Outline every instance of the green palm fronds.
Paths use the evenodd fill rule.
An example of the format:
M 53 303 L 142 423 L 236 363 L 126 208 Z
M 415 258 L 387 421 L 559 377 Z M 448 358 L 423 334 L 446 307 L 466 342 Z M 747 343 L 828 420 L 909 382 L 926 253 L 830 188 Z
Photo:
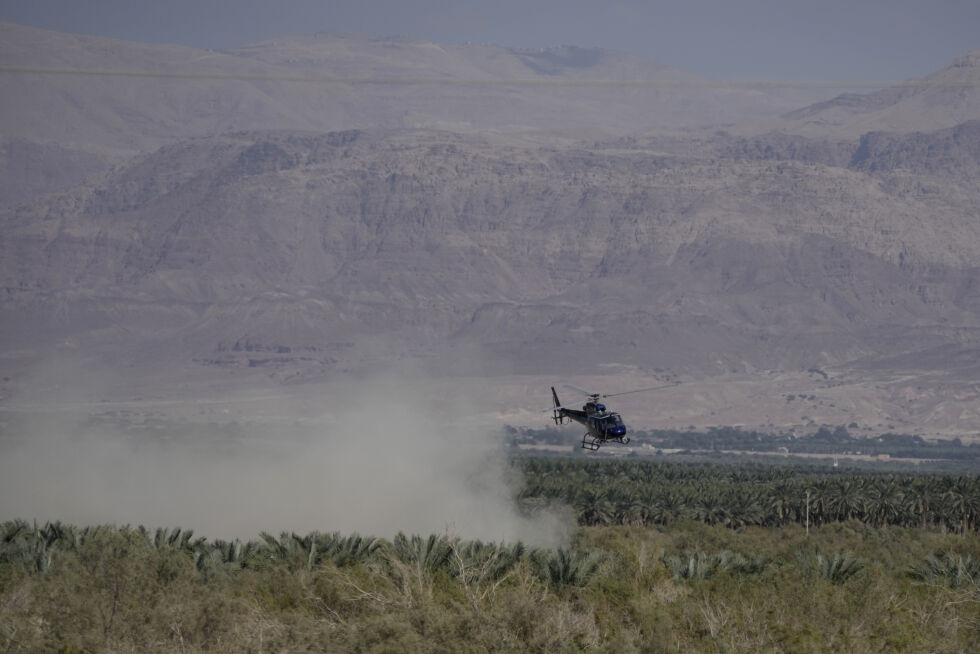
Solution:
M 509 545 L 504 544 L 486 543 L 479 541 L 454 542 L 455 553 L 459 560 L 455 576 L 465 576 L 464 581 L 470 582 L 474 580 L 495 582 L 504 578 L 521 560 L 525 555 L 527 550 L 523 543 L 519 542 Z
M 710 578 L 715 572 L 717 568 L 717 561 L 712 557 L 701 551 L 690 554 L 675 554 L 666 556 L 662 559 L 675 581 L 699 580 Z
M 164 528 L 157 528 L 152 538 L 149 538 L 148 532 L 144 528 L 140 527 L 139 531 L 147 534 L 148 541 L 154 549 L 158 549 L 168 548 L 191 552 L 195 551 L 207 541 L 204 537 L 193 538 L 193 530 L 183 530 L 179 528 L 170 529 Z
M 317 544 L 317 563 L 328 560 L 337 567 L 349 566 L 358 563 L 364 563 L 372 559 L 380 549 L 382 541 L 372 537 L 364 537 L 355 532 L 345 537 L 336 532 L 332 534 L 321 536 Z
M 432 573 L 440 569 L 448 569 L 448 564 L 452 555 L 452 546 L 448 538 L 433 534 L 425 538 L 415 535 L 407 537 L 400 531 L 391 542 L 391 555 L 402 563 L 413 566 L 423 572 Z
M 538 550 L 532 558 L 539 577 L 553 588 L 557 589 L 584 586 L 597 571 L 606 558 L 602 553 L 590 551 L 559 548 L 555 550 Z
M 816 560 L 816 565 L 821 577 L 837 584 L 842 584 L 859 572 L 865 567 L 866 563 L 863 559 L 857 557 L 845 550 L 841 550 L 829 556 L 817 553 Z
M 664 555 L 661 559 L 668 569 L 675 581 L 701 580 L 710 578 L 716 574 L 724 572 L 730 574 L 751 575 L 760 573 L 769 565 L 764 556 L 748 557 L 740 553 L 728 550 L 724 550 L 712 555 L 699 550 L 692 553 L 679 553 L 668 555 Z
M 942 557 L 931 554 L 926 556 L 921 564 L 913 566 L 909 571 L 909 576 L 917 580 L 933 584 L 945 585 L 951 588 L 976 587 L 980 584 L 980 561 L 973 560 L 970 555 L 957 555 L 947 551 Z

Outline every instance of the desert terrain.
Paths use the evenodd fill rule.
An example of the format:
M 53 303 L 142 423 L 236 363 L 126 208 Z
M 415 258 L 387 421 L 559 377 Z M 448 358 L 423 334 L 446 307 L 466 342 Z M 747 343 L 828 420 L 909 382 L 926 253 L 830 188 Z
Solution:
M 26 412 L 65 412 L 127 423 L 223 425 L 329 420 L 336 387 L 390 373 L 439 399 L 452 389 L 473 418 L 501 425 L 540 427 L 548 422 L 549 386 L 567 383 L 604 394 L 675 382 L 676 387 L 622 398 L 615 406 L 636 429 L 738 426 L 778 433 L 847 424 L 870 436 L 890 431 L 971 441 L 980 435 L 980 190 L 980 50 L 965 54 L 932 75 L 868 91 L 721 84 L 632 55 L 570 46 L 532 50 L 326 33 L 211 51 L 48 32 L 6 23 L 1 25 L 0 234 L 0 410 L 7 425 Z

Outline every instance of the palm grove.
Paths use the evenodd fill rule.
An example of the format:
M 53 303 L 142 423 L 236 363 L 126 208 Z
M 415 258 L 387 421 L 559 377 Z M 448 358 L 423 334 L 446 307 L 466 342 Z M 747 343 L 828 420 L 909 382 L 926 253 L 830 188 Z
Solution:
M 327 532 L 266 534 L 249 541 L 207 540 L 187 530 L 29 523 L 18 519 L 0 524 L 0 648 L 4 651 L 317 651 L 340 652 L 442 651 L 679 651 L 974 651 L 980 648 L 980 477 L 968 475 L 907 475 L 781 467 L 651 463 L 639 460 L 514 459 L 526 480 L 516 499 L 526 512 L 565 510 L 578 520 L 570 546 L 555 549 L 465 540 L 452 534 L 379 538 Z

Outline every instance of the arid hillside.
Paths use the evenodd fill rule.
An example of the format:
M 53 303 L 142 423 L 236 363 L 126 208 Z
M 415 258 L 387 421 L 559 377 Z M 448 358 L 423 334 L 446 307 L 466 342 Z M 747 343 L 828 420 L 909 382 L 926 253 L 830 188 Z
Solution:
M 322 379 L 403 358 L 440 359 L 445 351 L 477 352 L 485 373 L 510 376 L 498 397 L 510 409 L 521 377 L 605 376 L 623 370 L 623 387 L 669 377 L 689 384 L 671 413 L 672 425 L 839 423 L 862 417 L 887 427 L 891 417 L 905 425 L 961 434 L 980 429 L 975 401 L 980 331 L 980 114 L 975 112 L 975 54 L 911 84 L 812 106 L 767 123 L 721 124 L 786 110 L 787 98 L 741 87 L 725 88 L 629 55 L 569 47 L 530 51 L 336 34 L 292 38 L 216 53 L 57 34 L 5 24 L 4 79 L 19 91 L 0 102 L 5 180 L 0 212 L 1 346 L 9 385 L 51 352 L 66 348 L 150 371 L 163 361 L 220 376 L 260 371 L 273 383 Z M 786 406 L 784 385 L 803 395 L 815 369 L 838 381 L 823 407 Z M 474 371 L 448 362 L 433 367 L 465 376 Z
M 587 362 L 615 355 L 654 364 L 802 365 L 818 357 L 833 361 L 970 339 L 979 306 L 975 293 L 980 242 L 971 175 L 945 174 L 947 168 L 977 167 L 976 123 L 949 132 L 869 137 L 854 145 L 846 167 L 768 155 L 752 158 L 743 142 L 732 157 L 729 144 L 683 156 L 636 146 L 540 146 L 511 139 L 466 137 L 443 132 L 246 133 L 184 142 L 134 160 L 91 187 L 49 197 L 5 214 L 4 273 L 12 284 L 6 300 L 19 316 L 47 316 L 53 331 L 100 330 L 141 324 L 187 330 L 215 348 L 249 337 L 260 342 L 320 348 L 364 334 L 410 332 L 424 339 L 474 338 L 512 353 L 531 348 L 546 362 L 555 346 L 578 348 Z
M 845 93 L 830 100 L 790 112 L 778 120 L 761 123 L 768 129 L 776 128 L 787 132 L 809 136 L 842 138 L 855 138 L 868 131 L 891 131 L 906 132 L 949 128 L 966 121 L 980 119 L 980 50 L 975 50 L 959 57 L 948 66 L 929 75 L 868 93 Z
M 127 152 L 150 149 L 185 138 L 242 130 L 275 129 L 330 131 L 358 128 L 430 128 L 466 132 L 489 130 L 513 132 L 540 131 L 580 135 L 700 127 L 776 115 L 831 96 L 834 89 L 772 89 L 725 85 L 685 71 L 671 69 L 641 57 L 599 49 L 565 47 L 519 50 L 490 45 L 449 46 L 419 40 L 336 33 L 287 38 L 221 52 L 166 45 L 152 45 L 66 34 L 0 22 L 0 63 L 5 91 L 0 104 L 0 135 L 71 146 Z

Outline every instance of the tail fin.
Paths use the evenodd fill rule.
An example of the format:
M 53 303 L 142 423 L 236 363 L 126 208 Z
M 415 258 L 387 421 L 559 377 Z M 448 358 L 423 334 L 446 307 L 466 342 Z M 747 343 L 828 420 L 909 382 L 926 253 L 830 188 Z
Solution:
M 553 419 L 556 424 L 560 425 L 564 423 L 564 416 L 560 408 L 561 406 L 557 393 L 554 387 L 551 387 L 553 398 L 554 404 Z

